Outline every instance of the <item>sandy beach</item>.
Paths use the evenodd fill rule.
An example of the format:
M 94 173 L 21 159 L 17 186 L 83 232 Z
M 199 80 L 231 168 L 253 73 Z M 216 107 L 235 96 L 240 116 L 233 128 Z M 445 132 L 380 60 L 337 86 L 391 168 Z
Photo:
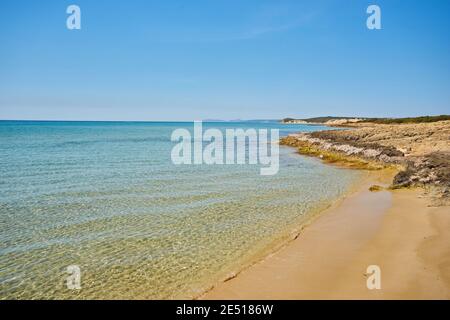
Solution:
M 450 169 L 448 135 L 450 131 L 450 120 L 430 123 L 384 124 L 366 123 L 350 124 L 355 127 L 349 130 L 320 131 L 295 135 L 282 139 L 282 143 L 296 148 L 300 154 L 321 158 L 325 163 L 351 168 L 369 170 L 367 178 L 356 190 L 324 212 L 302 231 L 300 236 L 275 253 L 240 273 L 237 277 L 219 284 L 201 298 L 208 299 L 450 299 L 450 236 L 449 175 Z M 368 289 L 367 279 L 373 279 L 369 266 L 376 266 L 381 272 L 380 279 L 381 289 Z
M 219 284 L 200 298 L 205 299 L 450 299 L 450 289 L 450 208 L 445 206 L 431 207 L 429 198 L 423 195 L 423 189 L 384 190 L 379 192 L 369 192 L 369 187 L 374 184 L 386 186 L 392 181 L 392 172 L 372 172 L 359 189 L 326 211 L 304 229 L 300 236 L 275 253 L 240 273 L 237 277 Z M 366 270 L 369 265 L 378 265 L 381 270 L 381 289 L 369 290 L 366 284 L 367 278 Z

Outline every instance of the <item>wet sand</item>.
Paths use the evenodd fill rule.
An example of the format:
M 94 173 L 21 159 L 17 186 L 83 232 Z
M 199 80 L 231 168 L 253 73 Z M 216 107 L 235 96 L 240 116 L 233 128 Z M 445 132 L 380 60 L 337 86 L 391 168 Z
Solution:
M 207 299 L 450 299 L 450 207 L 429 207 L 429 200 L 422 196 L 423 190 L 404 190 L 371 192 L 367 189 L 374 183 L 387 185 L 390 177 L 375 174 L 362 184 L 360 189 L 326 211 L 302 231 L 299 237 L 268 257 L 243 271 L 235 278 L 217 285 L 200 298 Z M 378 265 L 381 270 L 381 289 L 369 290 L 366 285 L 367 277 L 366 270 L 369 265 Z

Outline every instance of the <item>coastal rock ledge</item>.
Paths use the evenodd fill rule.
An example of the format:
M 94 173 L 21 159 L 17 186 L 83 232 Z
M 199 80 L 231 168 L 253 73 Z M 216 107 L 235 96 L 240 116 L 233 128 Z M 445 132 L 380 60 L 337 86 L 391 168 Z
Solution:
M 356 123 L 346 130 L 331 130 L 292 134 L 280 140 L 280 144 L 296 147 L 300 154 L 318 157 L 324 161 L 352 168 L 376 170 L 388 167 L 396 167 L 399 171 L 393 180 L 391 188 L 423 187 L 432 193 L 438 204 L 447 204 L 450 200 L 450 121 L 440 121 L 431 123 L 395 124 Z

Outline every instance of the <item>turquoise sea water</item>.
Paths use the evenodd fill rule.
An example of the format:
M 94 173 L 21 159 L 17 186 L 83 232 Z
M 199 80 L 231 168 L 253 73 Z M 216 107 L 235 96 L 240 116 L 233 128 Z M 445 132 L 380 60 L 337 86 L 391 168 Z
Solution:
M 253 261 L 284 240 L 311 212 L 325 207 L 345 192 L 359 176 L 358 172 L 326 166 L 317 160 L 298 156 L 293 149 L 280 147 L 280 172 L 273 176 L 261 176 L 257 165 L 173 165 L 169 156 L 174 143 L 170 141 L 171 132 L 178 127 L 192 129 L 192 123 L 68 122 L 34 122 L 0 121 L 0 298 L 100 298 L 189 298 L 197 295 L 232 272 Z M 280 135 L 301 131 L 323 130 L 319 126 L 289 125 L 261 121 L 204 123 L 204 128 L 280 128 Z M 69 290 L 66 285 L 68 265 L 78 265 L 81 270 L 81 290 Z

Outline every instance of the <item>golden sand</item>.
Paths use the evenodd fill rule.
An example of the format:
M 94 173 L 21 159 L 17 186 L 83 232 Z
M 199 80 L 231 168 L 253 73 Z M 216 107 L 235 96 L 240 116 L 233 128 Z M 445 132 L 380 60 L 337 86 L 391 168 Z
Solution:
M 429 199 L 422 196 L 423 190 L 383 190 L 370 193 L 369 188 L 374 184 L 388 186 L 393 176 L 382 172 L 372 172 L 371 177 L 364 182 L 359 190 L 348 196 L 337 205 L 327 210 L 302 232 L 300 236 L 273 254 L 242 272 L 234 278 L 216 285 L 213 289 L 201 297 L 205 299 L 450 299 L 450 215 L 450 207 L 429 207 Z M 368 276 L 366 272 L 369 265 L 378 265 L 381 271 L 381 289 L 368 290 L 366 283 Z

